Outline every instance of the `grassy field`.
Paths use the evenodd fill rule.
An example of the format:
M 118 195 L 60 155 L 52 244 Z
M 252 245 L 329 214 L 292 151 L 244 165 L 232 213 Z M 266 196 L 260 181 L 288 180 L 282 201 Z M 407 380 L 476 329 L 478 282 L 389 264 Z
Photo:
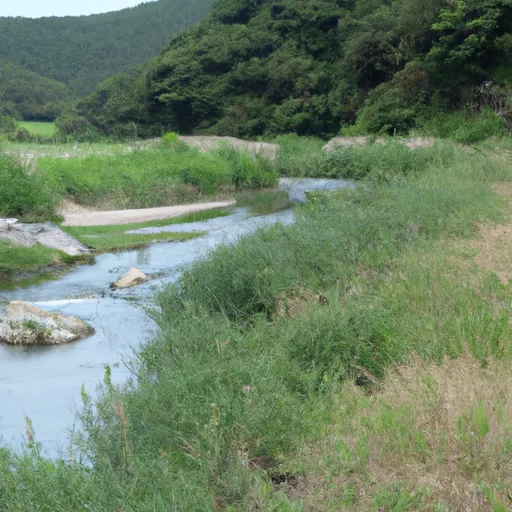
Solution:
M 27 129 L 30 134 L 35 135 L 46 137 L 53 137 L 56 133 L 56 127 L 54 123 L 48 122 L 21 122 L 17 124 L 23 128 Z
M 498 151 L 477 152 L 443 143 L 414 157 L 419 164 L 404 172 L 379 162 L 399 161 L 403 155 L 391 144 L 388 154 L 359 155 L 369 172 L 357 190 L 315 195 L 298 211 L 295 225 L 266 228 L 232 246 L 219 248 L 160 294 L 155 314 L 162 331 L 139 353 L 136 378 L 121 389 L 111 384 L 108 369 L 97 404 L 84 394 L 82 428 L 72 437 L 71 461 L 48 461 L 41 456 L 37 442 L 32 440 L 22 454 L 0 449 L 0 509 L 18 512 L 29 510 L 109 510 L 142 511 L 195 510 L 245 510 L 504 511 L 511 508 L 510 431 L 512 424 L 510 369 L 512 329 L 510 322 L 510 240 L 512 163 Z

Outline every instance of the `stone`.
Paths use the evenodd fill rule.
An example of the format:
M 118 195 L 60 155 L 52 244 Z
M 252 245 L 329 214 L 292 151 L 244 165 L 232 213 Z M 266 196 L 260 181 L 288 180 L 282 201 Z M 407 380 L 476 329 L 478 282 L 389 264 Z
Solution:
M 125 289 L 133 287 L 141 284 L 147 281 L 148 277 L 143 272 L 136 268 L 132 268 L 126 275 L 116 282 L 111 285 L 112 288 L 117 289 Z
M 330 152 L 336 149 L 344 149 L 354 147 L 363 146 L 368 143 L 368 137 L 364 136 L 359 136 L 357 137 L 336 137 L 330 140 L 327 144 L 323 146 L 322 150 L 326 152 Z M 377 138 L 374 143 L 380 144 L 385 143 L 385 139 L 381 138 Z
M 7 226 L 11 226 L 18 223 L 19 221 L 18 219 L 12 218 L 0 218 L 0 226 L 4 226 L 3 227 Z
M 52 313 L 38 308 L 32 304 L 21 301 L 14 301 L 9 304 L 5 317 L 0 322 L 0 342 L 16 345 L 56 345 L 70 342 L 89 337 L 94 333 L 93 329 L 80 319 L 56 313 Z
M 205 136 L 181 136 L 180 141 L 184 142 L 190 147 L 199 149 L 200 152 L 206 152 L 218 149 L 224 144 L 231 148 L 246 151 L 253 156 L 258 154 L 264 157 L 270 161 L 274 161 L 281 146 L 275 144 L 260 142 L 251 142 L 233 137 Z
M 423 148 L 431 148 L 435 143 L 437 139 L 430 137 L 420 137 L 416 138 L 398 138 L 390 139 L 378 138 L 373 141 L 376 144 L 384 144 L 389 141 L 397 142 L 401 144 L 412 151 Z M 330 140 L 322 149 L 326 152 L 330 152 L 336 149 L 343 149 L 353 147 L 358 147 L 363 146 L 369 143 L 369 137 L 363 136 L 357 137 L 336 137 Z
M 90 254 L 90 250 L 85 245 L 81 243 L 52 223 L 37 223 L 33 224 L 15 223 L 2 223 L 0 220 L 0 241 L 6 241 L 14 245 L 29 247 L 40 244 L 49 248 L 61 251 L 71 256 L 80 256 Z

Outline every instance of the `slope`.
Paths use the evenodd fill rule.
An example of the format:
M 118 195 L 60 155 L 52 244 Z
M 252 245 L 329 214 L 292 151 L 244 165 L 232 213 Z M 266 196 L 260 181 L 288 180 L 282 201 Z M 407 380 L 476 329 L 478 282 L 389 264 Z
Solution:
M 77 96 L 90 93 L 98 82 L 111 75 L 143 62 L 160 52 L 170 37 L 202 19 L 209 12 L 211 0 L 159 0 L 119 11 L 96 15 L 75 17 L 50 17 L 37 19 L 4 17 L 0 18 L 0 61 L 12 61 L 31 71 L 69 85 L 70 94 Z
M 151 126 L 157 134 L 160 127 L 186 133 L 211 133 L 247 137 L 287 132 L 328 136 L 358 121 L 360 130 L 368 132 L 406 132 L 442 112 L 470 105 L 477 111 L 504 101 L 512 63 L 512 5 L 506 0 L 469 0 L 461 3 L 439 0 L 217 0 L 209 17 L 200 24 L 177 36 L 159 58 L 148 69 L 143 81 L 138 75 L 131 80 L 131 98 L 143 99 L 143 109 L 132 108 L 133 115 L 120 121 Z M 79 105 L 79 113 L 107 132 L 119 121 L 115 107 L 106 113 L 104 106 L 115 93 L 113 83 L 102 85 L 101 91 Z M 484 92 L 479 86 L 491 81 L 491 87 Z

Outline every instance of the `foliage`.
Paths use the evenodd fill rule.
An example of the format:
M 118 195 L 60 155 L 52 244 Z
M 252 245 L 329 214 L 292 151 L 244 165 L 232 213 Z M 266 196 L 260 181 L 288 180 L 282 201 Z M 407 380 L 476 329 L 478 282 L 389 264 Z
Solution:
M 88 119 L 71 114 L 67 114 L 58 118 L 56 122 L 56 127 L 57 133 L 60 137 L 69 138 L 77 142 L 96 142 L 100 140 L 101 136 L 97 129 L 92 126 Z
M 31 173 L 14 158 L 0 153 L 0 217 L 11 217 L 34 221 L 39 219 L 48 220 L 55 219 L 57 215 L 58 200 L 53 193 L 52 189 L 39 173 Z
M 66 85 L 62 83 L 29 70 L 20 64 L 9 61 L 0 60 L 0 114 L 8 115 L 17 119 L 24 119 L 28 121 L 49 121 L 53 120 L 62 113 L 70 98 Z
M 167 132 L 162 138 L 162 142 L 164 145 L 171 146 L 179 142 L 179 136 L 180 135 L 175 132 Z
M 440 112 L 430 118 L 423 127 L 424 132 L 435 137 L 451 139 L 457 142 L 469 144 L 481 141 L 491 137 L 497 137 L 506 135 L 507 131 L 503 122 L 491 109 L 485 109 L 476 115 L 471 112 L 465 111 L 461 111 L 450 113 Z
M 328 137 L 357 121 L 357 133 L 405 133 L 420 126 L 431 111 L 457 109 L 466 106 L 468 92 L 493 78 L 499 87 L 509 82 L 511 50 L 510 35 L 511 11 L 507 0 L 470 0 L 463 2 L 446 2 L 442 0 L 357 0 L 343 1 L 311 0 L 307 2 L 259 0 L 231 0 L 214 3 L 210 16 L 200 24 L 174 38 L 164 52 L 139 71 L 119 76 L 101 85 L 98 91 L 78 106 L 80 114 L 94 121 L 104 133 L 113 134 L 117 125 L 135 123 L 138 133 L 155 134 L 167 130 L 236 136 L 246 138 L 287 133 Z M 121 106 L 116 106 L 116 97 L 124 98 Z
M 10 115 L 18 114 L 27 120 L 54 120 L 62 111 L 70 97 L 76 98 L 91 93 L 97 84 L 108 77 L 141 63 L 158 54 L 170 38 L 206 16 L 212 0 L 160 0 L 156 2 L 146 2 L 136 7 L 98 15 L 74 17 L 48 17 L 39 19 L 0 17 L 0 100 Z

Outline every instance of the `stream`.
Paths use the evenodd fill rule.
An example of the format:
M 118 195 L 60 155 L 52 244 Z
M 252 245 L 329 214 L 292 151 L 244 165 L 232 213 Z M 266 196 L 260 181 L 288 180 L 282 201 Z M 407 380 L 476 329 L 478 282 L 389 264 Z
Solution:
M 68 446 L 68 433 L 81 407 L 81 390 L 83 386 L 88 394 L 95 396 L 96 386 L 103 380 L 106 365 L 111 367 L 113 384 L 123 384 L 130 376 L 130 362 L 135 360 L 138 347 L 154 335 L 156 327 L 143 308 L 151 304 L 153 295 L 166 284 L 178 281 L 183 269 L 202 258 L 220 244 L 231 243 L 263 226 L 280 222 L 286 224 L 294 222 L 294 211 L 290 209 L 253 218 L 247 208 L 234 208 L 230 215 L 196 223 L 177 224 L 162 228 L 144 228 L 141 232 L 176 231 L 203 231 L 205 236 L 181 242 L 151 244 L 148 248 L 98 256 L 94 265 L 78 267 L 58 279 L 23 289 L 0 293 L 0 315 L 11 300 L 21 300 L 30 302 L 43 309 L 81 318 L 95 328 L 95 334 L 90 338 L 66 345 L 35 347 L 0 345 L 0 444 L 19 449 L 25 440 L 26 416 L 31 419 L 37 441 L 42 444 L 44 454 L 50 456 L 61 455 Z M 307 191 L 352 188 L 351 184 L 341 180 L 281 179 L 280 188 L 287 190 L 293 202 L 305 202 Z M 109 284 L 126 274 L 134 266 L 150 276 L 148 283 L 132 289 L 115 291 L 109 290 Z

